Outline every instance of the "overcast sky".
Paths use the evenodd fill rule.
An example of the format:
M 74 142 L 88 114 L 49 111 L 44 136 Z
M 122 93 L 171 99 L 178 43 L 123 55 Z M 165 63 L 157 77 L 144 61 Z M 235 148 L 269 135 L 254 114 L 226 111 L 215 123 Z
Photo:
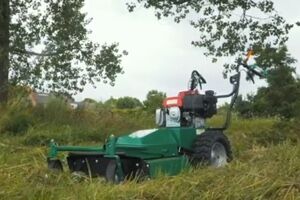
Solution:
M 126 49 L 130 54 L 123 59 L 123 63 L 125 73 L 118 76 L 114 88 L 108 84 L 98 83 L 96 89 L 88 85 L 83 92 L 75 96 L 76 101 L 80 101 L 86 98 L 91 98 L 103 101 L 111 97 L 131 96 L 144 100 L 148 91 L 154 89 L 161 91 L 166 92 L 168 96 L 175 96 L 178 92 L 187 88 L 187 84 L 191 71 L 194 69 L 198 70 L 206 79 L 208 83 L 203 89 L 213 89 L 219 94 L 227 93 L 231 90 L 231 86 L 227 80 L 223 79 L 222 72 L 222 65 L 227 60 L 221 60 L 217 63 L 212 64 L 209 58 L 204 57 L 202 49 L 191 46 L 191 41 L 198 38 L 198 33 L 186 22 L 179 24 L 167 19 L 157 20 L 152 10 L 147 10 L 141 7 L 131 14 L 127 11 L 124 1 L 120 0 L 86 0 L 85 10 L 93 20 L 89 26 L 92 31 L 91 39 L 102 44 L 105 42 L 109 43 L 116 42 L 120 42 L 120 49 Z M 300 21 L 300 14 L 299 10 L 300 4 L 300 0 L 274 0 L 277 11 L 290 22 Z M 288 47 L 293 57 L 299 60 L 300 50 L 300 26 L 291 30 Z M 265 85 L 264 81 L 257 81 L 255 85 L 249 82 L 243 81 L 240 89 L 242 94 L 255 92 L 258 86 Z M 297 70 L 300 71 L 298 66 Z

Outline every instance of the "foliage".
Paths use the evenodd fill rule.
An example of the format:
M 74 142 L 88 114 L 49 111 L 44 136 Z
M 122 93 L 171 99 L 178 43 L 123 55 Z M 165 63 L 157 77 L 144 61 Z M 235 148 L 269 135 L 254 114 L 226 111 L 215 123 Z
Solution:
M 4 132 L 9 133 L 15 135 L 20 134 L 24 134 L 31 125 L 32 124 L 32 120 L 29 114 L 25 112 L 10 112 L 4 117 L 2 117 L 0 124 L 1 128 L 1 132 Z
M 119 52 L 117 43 L 100 45 L 89 40 L 88 36 L 90 32 L 87 27 L 91 20 L 82 10 L 84 4 L 84 0 L 57 0 L 53 1 L 45 0 L 3 0 L 0 6 L 0 10 L 4 10 L 9 16 L 5 18 L 1 15 L 0 22 L 4 21 L 10 25 L 4 27 L 4 23 L 0 23 L 0 30 L 11 33 L 4 35 L 6 41 L 9 41 L 9 49 L 0 41 L 0 52 L 5 52 L 9 51 L 9 62 L 4 63 L 4 57 L 0 56 L 0 68 L 2 74 L 6 69 L 6 78 L 10 72 L 10 83 L 14 85 L 19 84 L 24 84 L 32 86 L 40 90 L 60 91 L 65 93 L 81 91 L 87 83 L 92 84 L 101 81 L 105 82 L 109 81 L 113 85 L 117 75 L 122 73 L 121 61 L 122 53 Z M 34 51 L 38 49 L 42 49 L 39 54 Z M 4 94 L 0 90 L 0 96 Z
M 59 124 L 63 123 L 71 117 L 69 117 L 71 114 L 71 109 L 63 99 L 61 98 L 55 97 L 57 98 L 52 97 L 47 103 L 46 105 L 39 105 L 34 109 L 33 109 L 32 113 L 36 120 L 40 120 L 44 121 L 48 123 L 54 123 Z
M 236 100 L 236 102 L 234 106 L 234 110 L 238 112 L 241 116 L 246 117 L 247 117 L 247 118 L 252 116 L 253 114 L 251 100 L 250 102 L 251 96 L 249 95 L 247 95 L 247 100 L 243 100 L 243 99 L 242 95 L 239 95 Z
M 152 90 L 147 93 L 146 100 L 143 102 L 146 109 L 150 112 L 154 113 L 157 108 L 161 108 L 162 107 L 162 103 L 163 101 L 166 97 L 166 93 L 160 92 L 156 90 Z
M 58 97 L 54 97 L 48 101 L 46 105 L 39 105 L 35 107 L 31 107 L 29 104 L 25 104 L 22 98 L 13 99 L 10 103 L 5 106 L 0 107 L 0 134 L 11 135 L 23 135 L 23 138 L 21 142 L 27 145 L 47 145 L 51 139 L 55 139 L 58 143 L 64 143 L 75 144 L 84 141 L 90 142 L 97 141 L 102 142 L 111 134 L 117 135 L 135 130 L 153 127 L 154 123 L 154 116 L 140 108 L 132 109 L 125 109 L 117 110 L 113 108 L 108 108 L 99 103 L 94 104 L 93 109 L 87 107 L 73 110 L 70 105 L 63 99 Z M 93 100 L 85 100 L 91 102 Z
M 137 4 L 141 4 L 146 8 L 154 8 L 155 14 L 159 19 L 163 17 L 173 17 L 176 23 L 186 18 L 191 21 L 192 26 L 199 31 L 199 40 L 191 42 L 195 46 L 205 49 L 205 55 L 212 56 L 215 62 L 218 57 L 241 56 L 250 46 L 256 49 L 256 55 L 261 55 L 257 49 L 272 46 L 282 45 L 287 41 L 289 31 L 294 25 L 285 21 L 285 19 L 276 12 L 274 4 L 272 0 L 261 0 L 257 1 L 249 0 L 235 0 L 231 1 L 217 0 L 156 0 L 130 0 L 127 4 L 129 11 L 133 11 L 137 6 Z M 228 70 L 230 66 L 225 64 L 225 68 Z
M 135 108 L 142 107 L 142 104 L 139 99 L 133 97 L 125 96 L 127 97 L 122 97 L 117 99 L 116 104 L 116 108 L 123 109 L 131 109 Z
M 83 101 L 83 102 L 90 103 L 97 103 L 97 101 L 93 99 L 89 98 L 85 98 Z
M 278 123 L 274 124 L 274 130 L 278 133 L 280 132 L 282 136 L 283 139 L 289 139 L 291 142 L 296 143 L 298 142 L 299 138 L 300 128 L 299 123 L 299 119 L 300 119 L 299 117 L 288 121 L 284 120 L 279 121 Z
M 117 99 L 116 99 L 112 97 L 111 96 L 109 100 L 108 98 L 108 100 L 104 102 L 104 106 L 110 108 L 116 108 Z
M 33 119 L 31 114 L 30 113 L 31 109 L 27 106 L 29 105 L 24 104 L 25 102 L 21 100 L 16 100 L 8 102 L 8 106 L 4 107 L 5 106 L 1 106 L 0 113 L 1 113 L 0 122 L 0 132 L 4 133 L 8 133 L 12 135 L 20 135 L 25 134 L 28 129 L 33 123 Z
M 294 77 L 295 69 L 291 65 L 295 63 L 295 59 L 290 56 L 286 47 L 283 47 L 279 49 L 269 48 L 271 49 L 265 49 L 261 57 L 257 58 L 258 63 L 263 66 L 269 66 L 273 65 L 268 74 L 267 79 L 268 86 L 259 88 L 256 95 L 248 95 L 246 101 L 239 97 L 235 108 L 241 115 L 246 116 L 260 115 L 261 116 L 280 116 L 286 118 L 291 118 L 299 116 L 300 104 L 300 81 Z M 271 64 L 267 61 L 272 57 L 273 60 Z

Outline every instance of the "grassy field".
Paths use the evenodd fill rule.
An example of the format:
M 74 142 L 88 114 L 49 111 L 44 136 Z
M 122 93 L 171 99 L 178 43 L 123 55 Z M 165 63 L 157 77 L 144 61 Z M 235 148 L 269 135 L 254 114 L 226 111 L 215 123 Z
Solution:
M 46 166 L 47 144 L 50 138 L 54 138 L 61 143 L 68 144 L 93 144 L 97 141 L 101 143 L 106 136 L 111 133 L 120 133 L 153 126 L 152 117 L 142 111 L 118 111 L 110 112 L 88 111 L 77 113 L 69 113 L 64 116 L 59 116 L 55 112 L 39 110 L 38 117 L 32 110 L 22 109 L 17 112 L 22 113 L 31 120 L 29 126 L 25 124 L 21 131 L 13 131 L 13 127 L 8 120 L 8 116 L 18 118 L 22 123 L 22 117 L 13 114 L 6 110 L 4 117 L 2 114 L 2 131 L 0 135 L 0 199 L 173 199 L 278 199 L 300 199 L 300 144 L 299 140 L 300 130 L 297 121 L 288 122 L 282 122 L 278 119 L 239 119 L 234 116 L 231 128 L 227 132 L 233 146 L 234 160 L 224 168 L 217 169 L 208 167 L 193 169 L 188 169 L 177 176 L 171 177 L 160 176 L 159 178 L 140 183 L 130 182 L 125 182 L 119 185 L 113 185 L 106 183 L 100 178 L 93 179 L 74 176 L 67 171 L 58 174 L 48 171 Z M 221 119 L 218 117 L 209 122 L 213 125 L 220 123 Z

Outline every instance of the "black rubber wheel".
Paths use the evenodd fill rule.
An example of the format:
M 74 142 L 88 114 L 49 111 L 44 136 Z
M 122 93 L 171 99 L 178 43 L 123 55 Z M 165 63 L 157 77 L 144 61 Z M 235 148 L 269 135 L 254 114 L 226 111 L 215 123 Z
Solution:
M 210 131 L 206 131 L 197 137 L 194 142 L 193 147 L 193 152 L 191 156 L 191 161 L 192 165 L 196 166 L 199 165 L 209 165 L 215 167 L 221 167 L 225 165 L 232 160 L 232 155 L 231 146 L 229 141 L 226 135 L 224 135 L 222 131 L 216 131 L 208 130 Z
M 118 184 L 121 182 L 121 179 L 117 173 L 117 164 L 115 160 L 110 160 L 107 166 L 105 175 L 106 181 L 111 183 Z
M 60 160 L 58 159 L 48 159 L 47 161 L 48 165 L 48 169 L 55 171 L 63 171 L 63 166 Z

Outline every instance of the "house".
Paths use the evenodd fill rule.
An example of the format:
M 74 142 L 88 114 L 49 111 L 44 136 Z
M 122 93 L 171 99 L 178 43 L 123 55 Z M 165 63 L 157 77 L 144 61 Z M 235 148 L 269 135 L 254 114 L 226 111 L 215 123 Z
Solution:
M 67 105 L 69 105 L 72 109 L 76 109 L 78 106 L 78 102 L 77 104 L 71 96 L 71 95 L 60 94 L 50 93 L 43 93 L 39 92 L 31 91 L 29 95 L 29 99 L 30 99 L 32 106 L 36 107 L 34 106 L 40 105 L 44 106 L 52 100 L 52 99 L 59 98 L 63 99 Z

